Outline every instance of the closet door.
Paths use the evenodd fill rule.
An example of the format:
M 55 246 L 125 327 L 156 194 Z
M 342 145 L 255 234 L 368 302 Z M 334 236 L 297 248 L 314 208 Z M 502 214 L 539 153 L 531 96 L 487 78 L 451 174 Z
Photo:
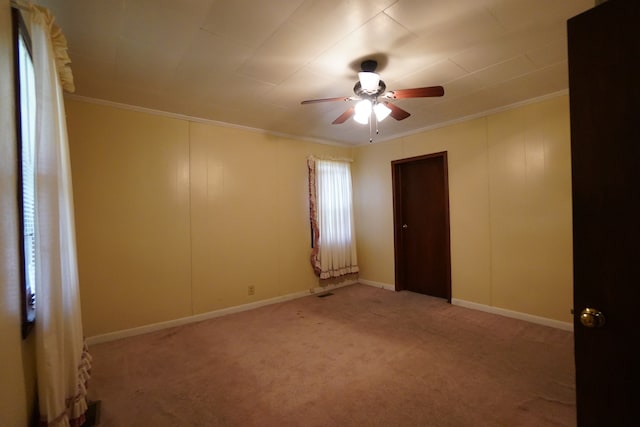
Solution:
M 637 349 L 640 336 L 640 299 L 640 3 L 634 0 L 610 0 L 568 21 L 573 206 L 574 286 L 574 319 L 577 409 L 579 426 L 624 426 L 637 425 L 640 405 L 640 353 Z

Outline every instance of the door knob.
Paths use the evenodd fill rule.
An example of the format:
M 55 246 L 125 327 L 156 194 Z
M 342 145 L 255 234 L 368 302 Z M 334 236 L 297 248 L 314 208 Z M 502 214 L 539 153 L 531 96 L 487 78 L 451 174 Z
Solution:
M 408 227 L 408 225 L 407 224 L 403 224 L 402 228 L 405 229 L 409 228 Z
M 581 311 L 580 316 L 580 322 L 586 327 L 593 328 L 602 327 L 605 323 L 605 318 L 604 314 L 600 311 L 596 309 L 587 307 Z

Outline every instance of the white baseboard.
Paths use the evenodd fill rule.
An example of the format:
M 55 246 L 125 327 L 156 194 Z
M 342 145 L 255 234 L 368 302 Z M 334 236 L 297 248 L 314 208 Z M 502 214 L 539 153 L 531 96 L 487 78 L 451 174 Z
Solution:
M 395 291 L 395 285 L 372 281 L 365 279 L 359 279 L 358 282 L 362 284 L 378 288 L 381 288 L 386 290 Z
M 530 322 L 568 331 L 573 331 L 573 324 L 568 322 L 564 322 L 556 320 L 514 311 L 472 302 L 462 300 L 454 298 L 453 297 L 451 303 L 454 305 L 500 315 Z
M 520 312 L 500 308 L 467 301 L 454 298 L 451 299 L 451 304 L 463 307 L 517 319 L 526 321 L 568 331 L 573 331 L 573 324 L 568 322 L 564 322 Z M 395 291 L 395 287 L 394 285 L 377 282 L 365 279 L 359 279 L 359 283 L 366 285 L 393 291 Z
M 308 291 L 308 294 L 314 294 L 316 293 L 325 292 L 329 290 L 343 287 L 355 284 L 359 283 L 358 282 L 358 280 L 345 280 L 345 281 L 338 283 L 332 284 L 328 284 L 324 286 L 320 286 L 313 288 Z
M 205 320 L 254 309 L 264 306 L 287 301 L 318 293 L 324 292 L 358 283 L 395 292 L 394 285 L 362 279 L 357 280 L 349 280 L 335 284 L 314 287 L 306 291 L 302 291 L 241 305 L 221 309 L 181 318 L 103 334 L 90 337 L 86 340 L 88 345 L 96 344 L 120 339 Z M 523 313 L 452 298 L 452 304 L 463 307 L 527 321 L 568 331 L 573 331 L 573 324 Z
M 143 334 L 169 328 L 202 321 L 205 320 L 254 309 L 264 306 L 283 302 L 334 289 L 358 283 L 358 280 L 348 280 L 335 284 L 331 284 L 324 286 L 318 286 L 305 291 L 301 291 L 285 295 L 263 300 L 237 306 L 230 307 L 190 316 L 142 326 L 89 337 L 86 339 L 87 345 L 91 345 Z

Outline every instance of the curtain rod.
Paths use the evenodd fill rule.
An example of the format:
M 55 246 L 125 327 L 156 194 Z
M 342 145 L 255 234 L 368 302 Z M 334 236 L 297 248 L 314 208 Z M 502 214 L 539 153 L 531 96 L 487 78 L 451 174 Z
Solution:
M 339 158 L 328 156 L 318 156 L 310 155 L 307 159 L 318 160 L 335 161 L 348 162 L 352 162 L 355 160 L 348 158 Z

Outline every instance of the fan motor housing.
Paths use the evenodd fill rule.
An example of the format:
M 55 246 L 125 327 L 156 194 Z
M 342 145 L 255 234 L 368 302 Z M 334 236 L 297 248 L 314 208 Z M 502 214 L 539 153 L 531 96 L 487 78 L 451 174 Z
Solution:
M 376 91 L 368 91 L 363 89 L 359 80 L 355 85 L 353 89 L 355 94 L 360 97 L 364 99 L 374 99 L 383 94 L 386 89 L 386 85 L 384 81 L 380 80 Z

